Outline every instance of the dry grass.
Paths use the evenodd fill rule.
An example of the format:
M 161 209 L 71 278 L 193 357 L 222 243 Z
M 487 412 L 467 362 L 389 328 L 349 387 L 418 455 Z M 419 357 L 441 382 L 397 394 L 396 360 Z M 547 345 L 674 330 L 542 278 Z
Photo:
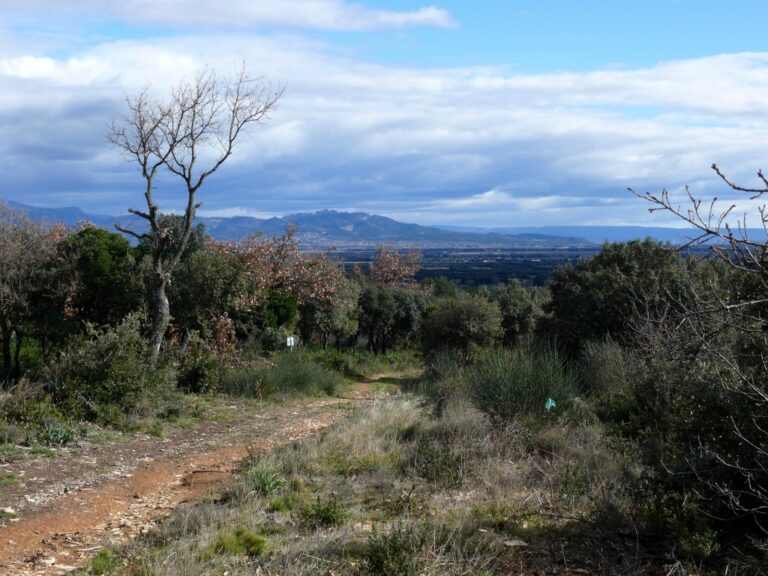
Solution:
M 180 576 L 206 574 L 320 575 L 325 574 L 435 575 L 486 575 L 546 573 L 641 574 L 648 566 L 633 556 L 633 543 L 603 532 L 595 522 L 606 501 L 616 510 L 626 505 L 620 489 L 632 472 L 628 458 L 611 447 L 599 427 L 551 423 L 537 428 L 521 424 L 501 430 L 465 401 L 448 402 L 438 418 L 416 398 L 405 395 L 377 401 L 333 429 L 312 440 L 278 450 L 248 462 L 220 498 L 181 508 L 149 537 L 117 553 L 123 565 L 113 573 L 147 576 Z M 266 552 L 258 557 L 232 553 L 215 543 L 237 528 L 267 540 Z M 308 513 L 332 520 L 307 522 Z

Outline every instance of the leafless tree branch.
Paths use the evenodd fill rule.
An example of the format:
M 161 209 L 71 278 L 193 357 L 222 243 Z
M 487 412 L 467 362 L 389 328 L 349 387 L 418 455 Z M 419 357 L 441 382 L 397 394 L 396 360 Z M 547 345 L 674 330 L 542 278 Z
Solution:
M 244 63 L 233 80 L 221 80 L 211 69 L 204 69 L 191 81 L 182 83 L 173 90 L 167 100 L 151 99 L 148 86 L 134 98 L 127 98 L 128 114 L 113 124 L 107 139 L 129 159 L 138 165 L 145 183 L 144 192 L 146 211 L 131 209 L 131 213 L 146 220 L 150 231 L 144 235 L 118 226 L 120 231 L 151 245 L 153 266 L 153 293 L 150 299 L 152 315 L 151 355 L 154 363 L 157 359 L 170 315 L 165 288 L 189 241 L 196 212 L 201 205 L 195 198 L 198 191 L 209 177 L 217 171 L 232 154 L 237 141 L 250 126 L 262 123 L 283 95 L 283 88 L 275 88 L 261 78 L 251 78 Z M 156 176 L 162 169 L 182 179 L 186 188 L 187 200 L 183 217 L 183 233 L 180 241 L 169 254 L 168 231 L 161 227 L 159 208 L 153 196 Z M 210 158 L 207 165 L 202 165 L 203 161 Z

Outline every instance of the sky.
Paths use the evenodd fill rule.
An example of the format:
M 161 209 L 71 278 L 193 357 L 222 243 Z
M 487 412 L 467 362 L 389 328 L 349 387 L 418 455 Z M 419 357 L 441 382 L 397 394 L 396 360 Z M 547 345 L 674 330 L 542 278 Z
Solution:
M 714 161 L 734 180 L 752 187 L 758 168 L 768 168 L 768 47 L 762 26 L 768 19 L 768 2 L 761 0 L 579 0 L 393 0 L 230 0 L 214 3 L 201 0 L 0 0 L 0 198 L 47 207 L 77 206 L 90 213 L 119 214 L 142 204 L 143 181 L 137 167 L 109 145 L 106 135 L 113 120 L 126 113 L 126 100 L 146 88 L 159 99 L 206 67 L 227 78 L 245 61 L 251 74 L 286 90 L 267 121 L 240 137 L 232 157 L 199 191 L 203 214 L 268 216 L 323 209 L 366 211 L 416 223 L 493 227 L 544 225 L 676 225 L 626 189 L 658 193 L 664 188 L 684 204 L 686 184 L 695 195 L 737 205 L 736 213 L 755 213 L 755 203 L 727 189 L 709 167 Z M 157 197 L 162 210 L 180 210 L 185 202 L 178 181 L 165 176 L 158 182 Z

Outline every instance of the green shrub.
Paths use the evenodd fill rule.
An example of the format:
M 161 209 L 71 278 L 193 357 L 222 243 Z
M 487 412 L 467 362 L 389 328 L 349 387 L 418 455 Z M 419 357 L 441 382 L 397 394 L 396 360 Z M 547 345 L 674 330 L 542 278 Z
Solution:
M 65 446 L 73 442 L 75 438 L 75 431 L 70 427 L 64 423 L 58 420 L 50 420 L 45 422 L 41 431 L 40 438 L 41 442 L 47 446 Z
M 381 532 L 375 528 L 369 536 L 367 540 L 364 558 L 364 567 L 367 573 L 376 576 L 414 576 L 419 573 L 420 565 L 415 555 L 422 546 L 413 528 L 398 525 L 386 533 Z
M 288 333 L 283 329 L 275 328 L 267 326 L 258 336 L 258 342 L 255 346 L 263 353 L 270 353 L 282 350 L 285 348 L 286 337 Z
M 110 427 L 124 430 L 129 427 L 127 415 L 124 411 L 122 407 L 115 404 L 93 404 L 91 408 L 93 412 L 90 419 L 102 425 Z
M 182 390 L 192 393 L 204 393 L 219 389 L 219 384 L 221 373 L 221 363 L 220 359 L 206 351 L 201 341 L 195 339 L 190 344 L 187 352 L 181 360 L 178 379 L 178 387 Z
M 15 423 L 2 420 L 0 420 L 0 445 L 7 444 L 22 444 L 26 440 L 28 435 L 26 430 L 22 427 Z M 13 452 L 13 447 L 6 447 L 9 451 Z
M 21 483 L 21 479 L 19 475 L 13 472 L 0 471 L 0 487 L 5 487 L 16 486 Z
M 255 465 L 248 468 L 243 475 L 243 479 L 246 489 L 250 493 L 254 493 L 262 497 L 268 497 L 287 484 L 285 480 L 276 468 L 271 463 L 264 461 L 260 461 Z
M 23 381 L 19 383 L 15 391 L 7 392 L 0 408 L 6 421 L 0 430 L 0 443 L 18 443 L 25 442 L 29 444 L 40 443 L 46 446 L 64 446 L 73 442 L 76 434 L 59 408 L 53 404 L 50 396 L 43 395 L 41 387 Z
M 223 366 L 221 369 L 217 388 L 217 392 L 237 397 L 258 398 L 262 397 L 262 387 L 261 380 L 263 369 L 259 368 L 244 366 Z
M 642 305 L 647 307 L 647 312 L 654 313 L 683 300 L 687 290 L 684 278 L 686 263 L 678 252 L 669 245 L 649 239 L 604 244 L 599 254 L 591 258 L 582 260 L 575 264 L 568 263 L 555 269 L 549 277 L 548 286 L 551 298 L 544 308 L 549 313 L 542 328 L 570 354 L 577 353 L 583 343 L 609 336 L 628 343 L 633 337 L 632 323 L 627 321 L 637 312 L 638 299 L 642 298 Z
M 312 529 L 325 528 L 342 525 L 346 518 L 346 512 L 336 496 L 332 495 L 326 498 L 322 498 L 318 495 L 315 500 L 304 504 L 298 511 L 298 517 L 301 524 Z
M 589 342 L 584 346 L 579 368 L 584 389 L 601 420 L 607 422 L 620 423 L 628 421 L 637 407 L 634 385 L 639 371 L 637 361 L 630 352 L 612 340 L 607 339 L 600 342 Z
M 269 365 L 225 365 L 221 367 L 217 391 L 223 393 L 235 396 L 262 398 L 277 394 L 284 395 L 298 394 L 303 395 L 334 395 L 342 381 L 340 375 L 327 369 L 304 352 L 283 352 L 275 355 Z
M 452 450 L 447 438 L 426 432 L 417 433 L 410 458 L 411 467 L 418 475 L 427 480 L 448 487 L 458 486 L 461 482 L 461 460 Z
M 357 377 L 359 373 L 355 364 L 353 353 L 336 351 L 328 349 L 314 355 L 314 359 L 326 370 L 333 371 L 346 376 Z
M 57 421 L 61 422 L 65 419 L 58 407 L 54 405 L 50 397 L 42 394 L 36 397 L 28 396 L 21 398 L 17 398 L 16 401 L 6 403 L 3 413 L 4 418 L 10 421 L 15 422 L 29 429 L 39 430 L 43 428 L 47 423 Z
M 118 568 L 119 565 L 117 559 L 112 551 L 106 548 L 100 550 L 91 560 L 88 570 L 88 574 L 99 576 L 108 574 Z
M 259 375 L 264 396 L 277 393 L 287 395 L 296 393 L 301 394 L 324 394 L 331 395 L 335 394 L 341 382 L 339 375 L 329 371 L 300 352 L 285 352 L 273 357 L 274 367 L 259 368 Z
M 282 513 L 291 511 L 295 509 L 297 504 L 297 498 L 295 494 L 291 492 L 288 492 L 279 497 L 274 498 L 270 500 L 267 507 L 267 511 Z
M 216 540 L 206 551 L 202 556 L 206 559 L 210 559 L 217 555 L 241 556 L 243 555 L 256 558 L 264 555 L 269 550 L 269 543 L 267 539 L 245 528 L 239 527 L 233 532 L 227 532 L 219 535 Z
M 443 349 L 436 352 L 432 357 L 428 365 L 426 373 L 418 385 L 418 391 L 434 403 L 437 414 L 441 414 L 450 399 L 459 399 L 466 396 L 466 381 L 464 375 L 464 360 L 460 354 L 448 349 Z
M 538 348 L 529 343 L 511 350 L 495 349 L 483 352 L 467 370 L 467 385 L 470 396 L 477 406 L 497 422 L 507 422 L 519 415 L 537 414 L 546 415 L 545 405 L 550 397 L 556 402 L 555 412 L 562 411 L 577 392 L 577 382 L 557 352 L 550 348 Z
M 676 494 L 671 492 L 667 493 L 657 492 L 648 495 L 647 499 L 641 503 L 641 512 L 650 532 L 663 534 L 673 540 L 684 558 L 688 560 L 699 561 L 706 560 L 716 553 L 720 547 L 717 532 L 709 526 L 710 522 L 701 506 L 701 498 L 691 492 Z
M 441 349 L 451 349 L 461 353 L 465 356 L 472 356 L 477 350 L 495 344 L 502 337 L 501 313 L 498 305 L 481 296 L 463 294 L 458 298 L 444 301 L 438 308 L 425 317 L 421 325 L 421 345 L 423 356 L 428 359 Z
M 108 423 L 123 422 L 126 414 L 136 414 L 148 411 L 155 404 L 152 400 L 169 394 L 175 387 L 175 375 L 171 369 L 165 366 L 153 371 L 148 361 L 146 340 L 141 331 L 141 319 L 139 315 L 128 315 L 118 326 L 99 329 L 88 324 L 86 334 L 73 337 L 49 370 L 54 399 L 60 407 L 74 416 L 92 420 L 100 419 Z
M 645 359 L 642 372 L 635 387 L 638 406 L 630 421 L 618 429 L 640 446 L 643 463 L 647 469 L 642 490 L 635 495 L 639 505 L 653 503 L 658 509 L 650 517 L 656 530 L 667 535 L 668 541 L 694 559 L 716 551 L 716 546 L 727 545 L 750 549 L 752 540 L 765 536 L 766 503 L 768 499 L 762 487 L 768 482 L 768 458 L 764 449 L 766 433 L 763 423 L 768 421 L 768 404 L 747 393 L 738 367 L 726 345 L 718 345 L 717 352 L 724 360 L 698 356 L 684 357 L 674 343 Z M 765 382 L 755 378 L 750 383 L 763 395 L 768 388 Z

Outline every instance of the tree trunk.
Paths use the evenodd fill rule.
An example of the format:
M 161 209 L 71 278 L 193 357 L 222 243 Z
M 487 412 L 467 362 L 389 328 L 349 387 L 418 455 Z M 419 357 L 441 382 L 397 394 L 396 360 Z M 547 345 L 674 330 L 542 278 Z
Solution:
M 10 379 L 12 366 L 11 343 L 11 335 L 12 331 L 10 322 L 6 319 L 3 319 L 0 323 L 0 334 L 2 341 L 2 348 L 3 370 L 1 375 L 4 382 Z
M 17 329 L 15 332 L 16 337 L 15 340 L 15 352 L 14 354 L 15 366 L 11 375 L 11 379 L 17 379 L 21 376 L 20 361 L 20 354 L 22 345 L 22 341 L 23 337 L 22 333 Z
M 179 350 L 180 356 L 184 356 L 189 346 L 191 339 L 191 334 L 189 329 L 185 329 L 183 339 Z
M 44 363 L 48 360 L 47 332 L 45 327 L 41 333 L 40 332 L 39 339 L 39 343 L 41 352 L 41 356 Z
M 167 330 L 170 320 L 170 311 L 168 298 L 166 293 L 167 281 L 167 276 L 160 267 L 156 265 L 152 278 L 150 307 L 152 320 L 150 338 L 149 357 L 151 368 L 156 368 L 165 334 Z

